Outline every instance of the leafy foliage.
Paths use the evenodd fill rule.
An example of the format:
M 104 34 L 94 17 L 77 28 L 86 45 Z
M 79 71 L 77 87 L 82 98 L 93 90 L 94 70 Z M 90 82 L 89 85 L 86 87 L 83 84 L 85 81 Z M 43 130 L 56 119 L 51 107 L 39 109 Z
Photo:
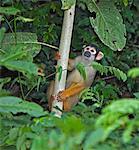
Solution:
M 107 75 L 108 71 L 109 72 L 115 76 L 119 79 L 123 80 L 124 81 L 128 80 L 127 79 L 127 77 L 125 73 L 117 68 L 109 66 L 104 66 L 99 63 L 95 62 L 92 63 L 93 68 L 94 68 L 102 74 L 102 75 L 105 74 Z
M 19 11 L 20 13 L 20 10 L 14 7 L 0 7 L 0 13 L 8 15 L 16 15 Z
M 45 42 L 49 43 L 53 45 L 58 45 L 60 36 L 63 17 L 63 13 L 60 1 L 53 1 L 47 0 L 47 2 L 37 0 L 25 1 L 1 0 L 0 15 L 1 26 L 0 31 L 0 66 L 0 74 L 2 77 L 0 81 L 0 149 L 23 150 L 31 149 L 35 150 L 42 149 L 57 149 L 61 150 L 66 149 L 108 149 L 113 150 L 118 149 L 133 150 L 138 149 L 139 145 L 138 129 L 139 125 L 138 120 L 139 115 L 138 112 L 138 78 L 133 80 L 134 77 L 138 77 L 138 41 L 139 37 L 138 26 L 138 17 L 139 11 L 138 0 L 133 1 L 125 0 L 120 1 L 118 0 L 111 1 L 107 0 L 98 1 L 94 0 L 81 0 L 76 2 L 76 11 L 71 50 L 75 48 L 79 50 L 82 49 L 82 45 L 93 43 L 97 45 L 104 52 L 104 57 L 100 64 L 95 62 L 91 65 L 101 74 L 98 74 L 91 88 L 84 90 L 81 94 L 81 102 L 73 108 L 71 112 L 63 113 L 62 119 L 56 118 L 50 113 L 43 111 L 43 107 L 47 110 L 47 105 L 46 90 L 49 82 L 54 76 L 55 72 L 54 50 L 47 47 Z M 76 1 L 66 1 L 62 0 L 62 6 L 64 10 L 69 9 Z M 84 66 L 80 65 L 77 67 L 85 80 L 86 75 Z M 38 76 L 37 71 L 38 67 L 43 72 L 44 76 Z M 70 55 L 76 57 L 79 51 L 73 50 Z M 111 78 L 110 74 L 122 80 L 121 81 Z M 59 68 L 59 81 L 63 70 Z M 128 72 L 129 79 L 124 72 L 126 72 L 132 68 L 136 68 Z M 9 70 L 5 70 L 5 67 L 13 71 L 8 75 Z M 19 96 L 30 101 L 22 100 Z M 123 49 L 123 51 L 110 51 L 113 50 L 119 50 Z M 17 74 L 14 71 L 23 72 Z M 124 97 L 136 97 L 129 99 Z M 46 46 L 40 47 L 42 43 Z M 3 68 L 5 72 L 3 73 Z
M 0 65 L 4 66 L 11 70 L 16 70 L 23 73 L 23 74 L 28 76 L 31 75 L 37 75 L 37 73 L 38 69 L 36 65 L 32 63 L 33 59 L 33 57 L 37 55 L 40 50 L 40 45 L 37 44 L 37 37 L 35 34 L 31 33 L 23 33 L 19 32 L 21 33 L 16 33 L 15 35 L 11 33 L 9 33 L 5 34 L 3 40 L 2 38 L 2 43 L 1 45 L 2 51 L 0 54 L 0 59 L 1 57 L 0 64 Z
M 27 113 L 32 116 L 38 117 L 47 114 L 44 112 L 43 111 L 42 107 L 36 104 L 37 103 L 32 103 L 25 101 L 22 100 L 22 99 L 10 96 L 6 96 L 8 97 L 0 97 L 0 112 L 2 113 L 6 113 L 13 112 L 11 113 L 16 114 L 20 112 Z
M 130 99 L 127 100 L 125 99 L 121 100 L 118 100 L 114 102 L 110 105 L 106 107 L 103 111 L 103 113 L 98 119 L 96 123 L 96 126 L 100 126 L 103 127 L 104 131 L 104 137 L 102 138 L 107 138 L 110 133 L 114 130 L 118 128 L 120 128 L 124 127 L 125 129 L 124 133 L 123 134 L 123 139 L 125 142 L 129 142 L 130 141 L 132 137 L 131 138 L 131 134 L 136 128 L 137 130 L 138 124 L 138 119 L 139 113 L 138 115 L 139 106 L 139 102 L 138 100 Z M 133 115 L 133 119 L 131 119 L 130 120 L 129 115 Z
M 33 56 L 33 57 L 37 55 L 40 51 L 41 47 L 38 43 L 37 41 L 37 37 L 35 33 L 23 32 L 16 32 L 15 34 L 11 33 L 8 33 L 4 35 L 4 40 L 3 38 L 2 46 L 1 46 L 3 50 L 8 51 L 9 48 L 15 44 L 16 44 L 16 45 L 18 48 L 21 47 L 31 55 L 29 56 Z
M 130 77 L 135 78 L 139 76 L 139 68 L 137 67 L 135 68 L 133 68 L 129 70 L 128 75 Z
M 104 66 L 99 63 L 95 62 L 93 62 L 92 65 L 93 68 L 101 73 L 101 75 L 106 74 L 107 76 L 108 72 L 115 76 L 116 77 L 120 80 L 120 79 L 124 81 L 124 83 L 127 79 L 127 77 L 125 73 L 117 68 L 109 66 Z M 85 81 L 86 77 L 85 66 L 81 63 L 79 63 L 79 65 L 78 63 L 76 67 L 77 69 L 83 77 Z
M 78 71 L 79 71 L 82 76 L 85 81 L 87 77 L 86 78 L 86 73 L 84 64 L 80 63 L 78 63 L 76 67 Z
M 86 1 L 87 6 L 90 12 L 95 12 L 96 14 L 96 18 L 90 17 L 90 21 L 92 26 L 102 42 L 106 45 L 110 47 L 113 50 L 122 50 L 126 43 L 126 37 L 125 39 L 126 31 L 125 26 L 123 23 L 122 17 L 121 16 L 117 9 L 115 7 L 112 1 L 109 0 L 99 1 L 99 3 L 96 3 L 95 0 L 88 0 L 90 1 Z
M 99 81 L 97 84 L 92 87 L 93 88 L 83 90 L 80 94 L 80 98 L 82 102 L 92 102 L 94 103 L 92 104 L 98 108 L 102 108 L 105 103 L 109 103 L 110 100 L 118 98 L 118 94 L 120 93 L 119 90 L 110 84 L 106 84 L 106 82 L 104 81 Z
M 60 9 L 66 10 L 72 8 L 70 7 L 76 3 L 76 0 L 61 0 L 62 4 L 62 8 Z

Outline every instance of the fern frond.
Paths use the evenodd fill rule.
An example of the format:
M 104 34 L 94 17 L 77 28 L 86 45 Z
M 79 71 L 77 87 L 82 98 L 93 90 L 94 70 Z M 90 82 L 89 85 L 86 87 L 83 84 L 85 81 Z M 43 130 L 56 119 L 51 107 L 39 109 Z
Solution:
M 101 73 L 101 75 L 106 74 L 107 76 L 108 72 L 109 72 L 120 80 L 120 79 L 125 82 L 127 79 L 127 75 L 122 71 L 117 68 L 109 66 L 104 66 L 99 63 L 95 62 L 93 62 L 92 65 L 92 67 Z

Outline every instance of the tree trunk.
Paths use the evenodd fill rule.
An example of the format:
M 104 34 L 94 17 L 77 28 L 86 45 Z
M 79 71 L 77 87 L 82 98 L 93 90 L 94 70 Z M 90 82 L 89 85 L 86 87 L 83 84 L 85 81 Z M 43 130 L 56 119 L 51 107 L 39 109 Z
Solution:
M 59 49 L 59 53 L 61 57 L 58 61 L 58 65 L 56 66 L 62 66 L 62 75 L 60 81 L 58 80 L 59 74 L 59 73 L 56 74 L 55 81 L 55 85 L 54 96 L 56 96 L 59 92 L 60 91 L 65 89 L 66 78 L 67 74 L 67 69 L 69 56 L 71 40 L 73 27 L 74 17 L 75 9 L 75 5 L 74 5 L 69 9 L 64 11 L 64 16 L 62 30 L 61 36 Z M 54 112 L 56 117 L 61 117 L 62 113 L 63 112 L 59 111 L 63 109 L 63 102 L 60 102 L 55 98 L 52 105 L 52 112 Z M 57 106 L 60 110 L 56 109 Z

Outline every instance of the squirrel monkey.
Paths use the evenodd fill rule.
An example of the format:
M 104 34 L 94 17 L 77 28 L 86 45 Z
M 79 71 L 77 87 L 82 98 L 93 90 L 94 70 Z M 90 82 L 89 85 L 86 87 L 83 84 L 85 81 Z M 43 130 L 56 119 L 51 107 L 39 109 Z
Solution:
M 82 55 L 78 56 L 74 59 L 69 59 L 68 66 L 68 70 L 71 71 L 67 77 L 66 86 L 65 90 L 59 92 L 57 96 L 58 96 L 58 100 L 63 102 L 64 111 L 70 111 L 73 106 L 77 104 L 79 100 L 78 95 L 79 97 L 80 92 L 86 88 L 89 88 L 93 82 L 93 81 L 95 77 L 96 71 L 91 65 L 92 62 L 96 60 L 100 60 L 102 59 L 104 55 L 103 54 L 95 45 L 91 44 L 92 45 L 84 46 L 83 49 Z M 48 88 L 47 92 L 49 109 L 51 110 L 53 99 L 54 83 L 54 81 L 51 81 L 50 85 Z M 85 80 L 84 80 L 82 76 L 76 68 L 76 65 L 80 62 L 84 64 L 87 77 Z

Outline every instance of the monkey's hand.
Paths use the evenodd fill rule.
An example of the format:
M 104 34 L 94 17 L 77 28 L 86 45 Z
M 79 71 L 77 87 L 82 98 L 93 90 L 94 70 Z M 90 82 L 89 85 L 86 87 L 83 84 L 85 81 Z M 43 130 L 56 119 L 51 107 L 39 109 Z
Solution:
M 72 71 L 75 67 L 75 60 L 73 59 L 69 59 L 68 62 L 68 69 L 67 67 L 68 71 Z
M 58 97 L 59 101 L 64 101 L 69 97 L 73 96 L 80 93 L 85 87 L 83 83 L 73 83 L 71 86 L 63 91 L 61 91 L 58 93 Z

